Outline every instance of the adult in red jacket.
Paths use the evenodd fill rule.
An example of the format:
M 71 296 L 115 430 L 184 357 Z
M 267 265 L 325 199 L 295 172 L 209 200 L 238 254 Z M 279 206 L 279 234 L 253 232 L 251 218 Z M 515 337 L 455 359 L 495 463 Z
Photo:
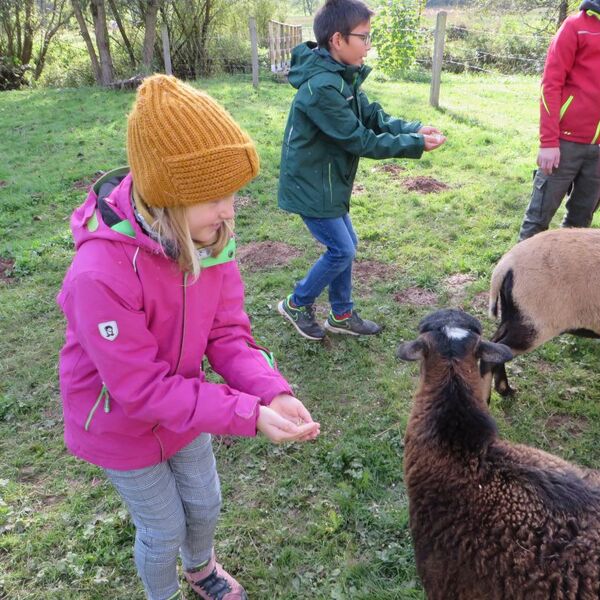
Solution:
M 235 244 L 231 234 L 234 192 L 258 174 L 258 157 L 253 142 L 211 97 L 171 77 L 154 75 L 142 84 L 129 120 L 127 149 L 131 171 L 111 172 L 95 185 L 84 204 L 74 212 L 71 222 L 77 251 L 57 299 L 67 319 L 66 340 L 60 356 L 60 376 L 67 446 L 74 455 L 101 467 L 127 505 L 136 529 L 135 562 L 149 600 L 181 598 L 176 564 L 180 553 L 186 577 L 197 597 L 207 600 L 244 600 L 246 591 L 214 559 L 213 538 L 222 499 L 210 439 L 210 433 L 255 436 L 258 429 L 273 441 L 314 439 L 320 430 L 277 369 L 270 353 L 255 343 L 244 307 L 244 287 L 234 258 Z M 227 383 L 207 382 L 202 367 L 204 356 Z
M 533 193 L 518 238 L 522 240 L 547 229 L 563 198 L 568 194 L 565 216 L 561 226 L 570 227 L 589 227 L 600 196 L 600 167 L 599 156 L 600 130 L 600 0 L 583 0 L 578 14 L 568 17 L 553 39 L 548 51 L 542 82 L 540 106 L 540 146 L 537 162 L 539 168 L 534 179 Z

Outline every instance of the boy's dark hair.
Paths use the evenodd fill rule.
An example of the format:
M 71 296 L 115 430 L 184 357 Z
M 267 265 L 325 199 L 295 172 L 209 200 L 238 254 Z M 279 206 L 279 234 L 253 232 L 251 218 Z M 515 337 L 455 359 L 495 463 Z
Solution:
M 340 32 L 345 37 L 359 24 L 369 20 L 374 13 L 365 3 L 360 0 L 327 0 L 323 6 L 316 13 L 313 24 L 313 29 L 318 46 L 324 48 L 329 49 L 329 42 L 331 38 L 336 32 Z

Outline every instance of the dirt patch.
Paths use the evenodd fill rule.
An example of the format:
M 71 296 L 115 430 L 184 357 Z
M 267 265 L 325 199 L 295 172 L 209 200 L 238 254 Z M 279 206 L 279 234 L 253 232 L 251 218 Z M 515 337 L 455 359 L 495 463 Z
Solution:
M 553 364 L 538 357 L 531 362 L 535 367 L 538 372 L 545 374 L 551 374 L 555 373 L 556 369 L 556 365 Z
M 35 468 L 31 466 L 27 466 L 20 469 L 17 478 L 18 481 L 22 483 L 33 483 L 39 479 L 39 475 Z
M 411 287 L 398 292 L 394 296 L 394 300 L 401 304 L 410 304 L 418 306 L 429 306 L 437 304 L 438 298 L 434 292 L 418 287 Z
M 366 190 L 365 186 L 362 184 L 354 184 L 352 191 L 353 196 L 354 195 L 359 195 L 363 194 Z
M 236 437 L 228 435 L 213 435 L 213 448 L 216 455 L 221 449 L 227 449 L 233 446 L 238 440 Z
M 383 163 L 376 166 L 371 169 L 371 172 L 375 173 L 380 172 L 386 173 L 395 177 L 397 177 L 407 169 L 399 164 L 393 163 Z
M 444 285 L 449 295 L 449 302 L 456 304 L 460 304 L 464 299 L 466 295 L 466 289 L 469 284 L 476 280 L 476 279 L 473 275 L 458 273 L 447 277 L 444 281 Z
M 549 417 L 545 423 L 545 429 L 551 431 L 561 430 L 571 435 L 578 435 L 584 432 L 588 427 L 588 420 L 584 417 L 575 417 L 571 415 L 557 414 Z
M 353 279 L 356 283 L 357 287 L 363 288 L 370 288 L 374 283 L 392 281 L 395 277 L 397 273 L 397 268 L 392 265 L 376 261 L 366 260 L 361 261 L 355 261 L 353 264 Z
M 273 267 L 279 267 L 287 265 L 291 260 L 302 255 L 302 252 L 297 248 L 282 242 L 264 241 L 266 242 L 253 242 L 246 244 L 240 246 L 237 251 L 237 257 L 242 266 L 250 271 L 254 271 L 266 269 Z
M 489 293 L 486 291 L 478 293 L 474 296 L 471 302 L 471 307 L 475 310 L 479 312 L 487 314 L 489 301 Z
M 251 196 L 245 195 L 236 195 L 235 198 L 234 202 L 234 206 L 236 210 L 242 208 L 243 208 L 253 203 L 253 199 Z
M 427 176 L 422 176 L 420 177 L 408 178 L 404 180 L 403 185 L 409 191 L 414 191 L 425 194 L 432 193 L 437 193 L 449 189 L 448 185 L 434 178 Z
M 82 190 L 88 190 L 95 181 L 100 177 L 106 173 L 100 170 L 95 172 L 92 176 L 83 178 L 75 181 L 71 184 L 73 189 Z
M 15 262 L 14 259 L 0 257 L 0 281 L 8 283 L 13 281 L 11 274 L 13 267 Z
M 3 188 L 8 186 L 8 182 L 5 180 L 0 180 L 0 188 Z

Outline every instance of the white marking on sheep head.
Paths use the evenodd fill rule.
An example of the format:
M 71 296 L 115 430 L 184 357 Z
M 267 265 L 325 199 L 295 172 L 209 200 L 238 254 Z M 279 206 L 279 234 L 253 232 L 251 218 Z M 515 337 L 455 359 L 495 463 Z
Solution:
M 457 327 L 443 326 L 442 331 L 449 337 L 447 338 L 460 340 L 465 338 L 469 335 L 469 331 L 463 328 Z

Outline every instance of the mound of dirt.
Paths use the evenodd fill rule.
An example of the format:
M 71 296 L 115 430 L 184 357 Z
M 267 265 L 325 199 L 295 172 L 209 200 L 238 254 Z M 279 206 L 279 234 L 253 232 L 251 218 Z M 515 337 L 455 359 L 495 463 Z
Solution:
M 398 164 L 394 163 L 382 163 L 372 168 L 370 172 L 383 172 L 388 174 L 394 177 L 398 177 L 402 172 L 406 170 L 406 168 Z
M 392 281 L 395 277 L 397 273 L 397 268 L 392 265 L 376 261 L 366 260 L 355 261 L 353 265 L 353 280 L 358 287 L 367 288 L 378 282 Z
M 418 287 L 410 287 L 398 292 L 394 296 L 394 300 L 401 304 L 409 304 L 417 306 L 427 306 L 436 305 L 438 301 L 438 297 L 434 292 Z
M 427 176 L 408 178 L 404 180 L 403 185 L 409 191 L 415 191 L 422 194 L 437 193 L 449 189 L 450 186 L 434 178 Z
M 263 242 L 253 242 L 239 246 L 237 252 L 237 259 L 244 268 L 250 271 L 257 271 L 277 267 L 285 266 L 293 259 L 302 255 L 302 251 L 295 247 L 282 242 L 268 241 Z
M 457 304 L 462 302 L 466 295 L 466 289 L 470 283 L 476 280 L 475 276 L 468 274 L 457 273 L 446 278 L 444 282 L 444 285 L 448 292 L 450 302 Z
M 471 302 L 471 306 L 475 311 L 487 314 L 489 301 L 489 293 L 486 291 L 479 293 L 475 295 Z
M 13 280 L 10 274 L 14 265 L 14 259 L 0 257 L 0 281 L 9 283 Z

